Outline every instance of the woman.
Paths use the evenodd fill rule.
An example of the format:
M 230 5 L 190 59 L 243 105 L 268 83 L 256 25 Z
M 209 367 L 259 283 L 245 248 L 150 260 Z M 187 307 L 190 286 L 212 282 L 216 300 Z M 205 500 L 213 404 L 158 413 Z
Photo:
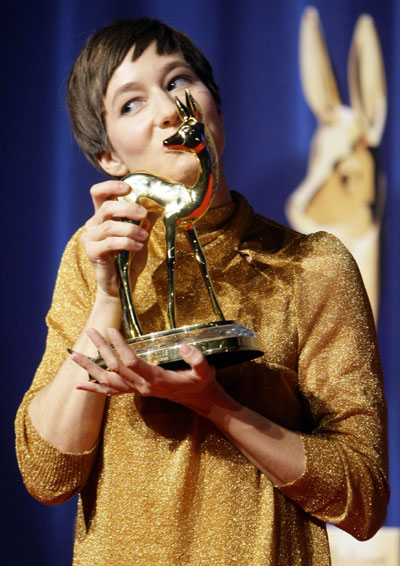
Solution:
M 69 108 L 76 138 L 89 160 L 113 178 L 91 188 L 95 213 L 69 242 L 62 261 L 48 321 L 49 334 L 46 352 L 32 385 L 20 407 L 16 422 L 18 459 L 25 483 L 32 495 L 47 504 L 60 503 L 79 493 L 74 564 L 211 565 L 238 563 L 244 565 L 329 564 L 329 551 L 324 522 L 332 522 L 361 539 L 370 538 L 383 522 L 388 498 L 386 420 L 380 364 L 371 312 L 358 271 L 350 255 L 336 239 L 325 233 L 303 236 L 255 214 L 243 197 L 230 191 L 222 168 L 214 206 L 198 224 L 198 232 L 210 264 L 211 275 L 223 312 L 228 319 L 238 319 L 258 333 L 264 358 L 215 372 L 197 349 L 183 346 L 180 353 L 191 369 L 174 372 L 150 365 L 135 357 L 120 334 L 121 311 L 113 257 L 122 249 L 134 253 L 131 276 L 138 313 L 145 333 L 166 328 L 166 289 L 162 224 L 140 206 L 113 200 L 130 189 L 120 178 L 132 171 L 147 169 L 191 186 L 197 178 L 197 161 L 187 154 L 164 151 L 162 141 L 175 132 L 180 121 L 173 100 L 188 88 L 201 107 L 221 158 L 225 143 L 219 94 L 208 62 L 185 35 L 154 20 L 119 21 L 92 35 L 77 61 L 69 80 Z M 194 324 L 214 317 L 196 266 L 187 260 L 191 252 L 179 234 L 176 287 L 178 325 Z M 100 369 L 87 359 L 100 351 L 110 371 Z M 147 220 L 147 230 L 119 219 Z M 89 371 L 98 383 L 87 379 Z

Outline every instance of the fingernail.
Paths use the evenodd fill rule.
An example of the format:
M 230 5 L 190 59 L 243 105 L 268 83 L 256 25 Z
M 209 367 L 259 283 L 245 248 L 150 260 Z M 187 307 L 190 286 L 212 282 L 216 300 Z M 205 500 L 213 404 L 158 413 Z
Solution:
M 187 344 L 183 344 L 180 348 L 182 354 L 188 354 L 192 351 L 192 347 Z
M 138 206 L 137 211 L 138 215 L 142 217 L 146 216 L 147 215 L 147 211 L 146 208 L 142 207 L 143 206 Z
M 146 239 L 148 235 L 148 232 L 146 230 L 142 229 L 140 229 L 139 234 L 140 237 L 144 239 Z

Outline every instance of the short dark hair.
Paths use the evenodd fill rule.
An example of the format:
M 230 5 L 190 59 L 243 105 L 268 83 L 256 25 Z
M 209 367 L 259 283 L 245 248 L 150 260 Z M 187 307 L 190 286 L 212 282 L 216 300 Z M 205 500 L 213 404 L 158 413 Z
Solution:
M 186 34 L 170 27 L 159 20 L 146 18 L 141 18 L 136 20 L 126 19 L 117 21 L 99 30 L 91 35 L 75 63 L 68 80 L 67 103 L 75 138 L 88 159 L 96 168 L 101 169 L 97 157 L 105 151 L 111 149 L 103 117 L 104 109 L 103 100 L 112 74 L 122 62 L 130 48 L 134 46 L 132 61 L 136 60 L 152 42 L 156 42 L 158 55 L 180 52 L 210 92 L 219 109 L 221 105 L 219 89 L 214 80 L 212 67 L 207 59 Z

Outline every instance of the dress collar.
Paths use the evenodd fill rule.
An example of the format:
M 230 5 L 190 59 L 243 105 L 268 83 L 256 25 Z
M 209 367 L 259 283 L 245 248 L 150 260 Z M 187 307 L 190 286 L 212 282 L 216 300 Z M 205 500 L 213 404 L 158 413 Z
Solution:
M 195 224 L 200 241 L 210 263 L 214 266 L 216 261 L 221 266 L 230 260 L 237 251 L 244 234 L 254 217 L 254 211 L 242 195 L 232 191 L 232 202 L 224 205 L 209 209 L 205 216 Z M 148 253 L 152 256 L 154 262 L 157 258 L 160 263 L 165 259 L 165 231 L 161 216 L 156 222 L 152 230 Z M 176 243 L 177 254 L 191 254 L 183 229 L 178 229 Z

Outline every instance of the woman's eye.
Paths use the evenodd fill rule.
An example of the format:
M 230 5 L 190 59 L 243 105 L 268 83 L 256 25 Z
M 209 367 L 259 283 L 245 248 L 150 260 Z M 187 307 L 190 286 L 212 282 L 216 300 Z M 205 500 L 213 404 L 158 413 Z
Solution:
M 132 99 L 123 104 L 122 108 L 121 109 L 121 114 L 123 115 L 128 114 L 138 109 L 141 104 L 142 104 L 142 100 L 138 99 Z
M 170 91 L 174 90 L 178 88 L 181 88 L 185 86 L 190 82 L 190 78 L 188 76 L 183 75 L 179 76 L 178 76 L 173 79 L 168 83 L 167 90 Z

